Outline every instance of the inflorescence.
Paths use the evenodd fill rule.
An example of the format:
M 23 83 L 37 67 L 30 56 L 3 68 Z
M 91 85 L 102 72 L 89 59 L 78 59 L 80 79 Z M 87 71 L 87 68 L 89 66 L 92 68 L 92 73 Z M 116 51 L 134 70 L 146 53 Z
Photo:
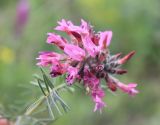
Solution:
M 91 96 L 93 101 L 95 102 L 95 106 L 94 111 L 98 110 L 102 111 L 102 108 L 106 106 L 102 99 L 105 95 L 105 93 L 101 86 L 100 80 L 105 79 L 107 87 L 112 91 L 115 92 L 118 88 L 124 92 L 129 94 L 129 95 L 133 96 L 139 92 L 134 88 L 138 85 L 135 83 L 129 83 L 128 85 L 124 84 L 114 77 L 113 78 L 113 74 L 123 74 L 128 72 L 125 70 L 120 68 L 122 64 L 126 62 L 133 56 L 135 52 L 133 51 L 121 58 L 121 53 L 115 54 L 116 55 L 111 55 L 108 48 L 110 44 L 112 36 L 112 31 L 107 31 L 95 33 L 92 26 L 88 23 L 82 19 L 80 26 L 74 25 L 71 21 L 67 21 L 63 19 L 58 23 L 59 25 L 54 29 L 56 30 L 64 32 L 69 36 L 70 40 L 65 39 L 61 36 L 54 33 L 48 33 L 47 43 L 55 45 L 64 52 L 62 54 L 54 52 L 40 52 L 37 65 L 42 66 L 50 66 L 50 73 L 51 77 L 54 77 L 66 74 L 66 81 L 67 85 L 71 85 L 77 82 L 83 85 L 84 87 Z

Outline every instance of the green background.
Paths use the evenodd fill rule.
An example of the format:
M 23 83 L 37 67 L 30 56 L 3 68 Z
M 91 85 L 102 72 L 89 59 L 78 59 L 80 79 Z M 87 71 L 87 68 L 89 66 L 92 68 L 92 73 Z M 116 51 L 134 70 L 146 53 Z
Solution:
M 30 6 L 29 17 L 28 21 L 22 34 L 19 38 L 15 37 L 15 32 L 16 8 L 18 1 L 16 0 L 1 0 L 0 3 L 0 103 L 1 107 L 10 113 L 14 114 L 17 109 L 21 112 L 23 112 L 23 108 L 37 98 L 38 89 L 28 83 L 33 79 L 32 74 L 36 73 L 40 73 L 38 68 L 36 65 L 36 57 L 38 56 L 38 52 L 44 50 L 54 50 L 55 47 L 46 44 L 47 32 L 54 32 L 53 29 L 57 24 L 57 20 L 65 19 L 72 20 L 75 24 L 79 24 L 81 18 L 91 23 L 96 31 L 113 30 L 113 35 L 112 42 L 110 46 L 110 51 L 114 54 L 120 52 L 126 54 L 132 50 L 136 50 L 136 55 L 123 67 L 129 70 L 127 75 L 117 77 L 125 83 L 134 82 L 138 83 L 138 89 L 140 92 L 136 97 L 132 98 L 125 94 L 118 92 L 114 95 L 108 92 L 106 95 L 105 100 L 108 106 L 101 114 L 93 112 L 94 105 L 89 97 L 77 89 L 74 94 L 65 93 L 66 100 L 71 107 L 71 111 L 62 117 L 53 124 L 58 125 L 83 125 L 159 125 L 160 121 L 160 66 L 160 7 L 160 0 L 80 0 L 28 0 Z

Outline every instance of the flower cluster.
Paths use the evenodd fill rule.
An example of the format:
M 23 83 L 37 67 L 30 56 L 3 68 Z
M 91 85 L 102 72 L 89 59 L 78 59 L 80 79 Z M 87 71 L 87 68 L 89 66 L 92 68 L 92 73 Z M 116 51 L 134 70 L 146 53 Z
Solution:
M 101 86 L 100 80 L 105 79 L 107 87 L 114 92 L 118 89 L 122 90 L 123 92 L 127 93 L 132 96 L 133 96 L 139 92 L 134 88 L 138 85 L 134 83 L 129 83 L 128 85 L 124 84 L 114 77 L 113 78 L 113 74 L 123 74 L 127 72 L 127 71 L 120 68 L 122 64 L 123 64 L 133 56 L 135 52 L 133 51 L 121 58 L 121 53 L 116 54 L 111 56 L 108 48 L 110 44 L 112 36 L 112 31 L 107 31 L 95 33 L 92 26 L 88 23 L 82 19 L 80 26 L 74 25 L 71 21 L 67 21 L 63 19 L 58 23 L 59 25 L 54 29 L 56 30 L 64 32 L 68 35 L 70 39 L 66 39 L 61 36 L 54 33 L 48 33 L 47 43 L 50 44 L 55 45 L 64 52 L 62 54 L 54 52 L 40 52 L 37 65 L 42 66 L 50 66 L 50 73 L 51 77 L 55 77 L 63 74 L 67 74 L 66 77 L 66 81 L 67 85 L 73 85 L 76 81 L 84 86 L 89 94 L 91 95 L 92 99 L 95 103 L 94 111 L 99 110 L 101 111 L 106 104 L 102 100 L 105 95 L 105 93 Z
M 19 0 L 17 5 L 16 18 L 15 31 L 17 36 L 19 37 L 22 33 L 28 21 L 29 17 L 30 8 L 29 1 L 27 0 Z

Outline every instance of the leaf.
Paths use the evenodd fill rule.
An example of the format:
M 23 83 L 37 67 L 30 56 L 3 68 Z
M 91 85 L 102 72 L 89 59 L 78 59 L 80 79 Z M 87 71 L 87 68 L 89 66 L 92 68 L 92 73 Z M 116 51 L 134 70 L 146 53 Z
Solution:
M 55 101 L 57 102 L 58 101 L 61 105 L 64 111 L 67 112 L 71 109 L 70 108 L 63 100 L 58 94 L 59 93 L 56 93 L 53 89 L 52 93 L 52 97 L 53 96 Z
M 49 111 L 49 113 L 53 119 L 54 120 L 55 119 L 54 112 L 53 114 L 52 109 L 49 102 L 48 97 L 46 100 Z
M 43 88 L 39 79 L 37 79 L 39 86 L 42 92 L 46 97 L 47 95 L 45 92 L 44 88 Z
M 51 81 L 50 81 L 48 77 L 45 73 L 41 67 L 41 71 L 43 75 L 44 83 L 45 81 L 52 90 L 54 87 L 54 86 Z
M 70 109 L 70 108 L 66 103 L 60 96 L 58 92 L 63 89 L 69 91 L 74 91 L 74 88 L 70 87 L 69 87 L 64 83 L 60 84 L 57 86 L 54 85 L 46 74 L 41 67 L 42 77 L 42 79 L 39 75 L 35 74 L 34 76 L 36 80 L 37 81 L 31 81 L 31 84 L 37 86 L 39 86 L 43 94 L 39 99 L 29 106 L 30 107 L 26 110 L 25 115 L 21 116 L 18 117 L 15 125 L 48 125 L 48 123 L 50 123 L 54 121 L 60 116 L 62 116 L 64 112 L 68 112 Z

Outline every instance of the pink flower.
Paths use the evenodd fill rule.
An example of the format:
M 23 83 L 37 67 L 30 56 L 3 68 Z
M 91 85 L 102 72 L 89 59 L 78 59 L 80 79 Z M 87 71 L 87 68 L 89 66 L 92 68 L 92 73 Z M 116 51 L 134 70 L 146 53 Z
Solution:
M 74 25 L 69 21 L 67 21 L 63 19 L 57 23 L 60 25 L 56 27 L 55 30 L 63 31 L 68 32 L 69 27 Z
M 105 79 L 107 83 L 106 85 L 111 91 L 116 92 L 117 89 L 121 89 L 122 91 L 131 95 L 135 95 L 139 92 L 136 89 L 137 84 L 132 83 L 127 85 L 123 84 L 117 79 L 113 76 L 114 74 L 121 75 L 128 72 L 127 70 L 119 68 L 133 56 L 135 52 L 131 52 L 122 58 L 120 53 L 113 55 L 110 54 L 109 48 L 108 48 L 111 42 L 112 35 L 112 31 L 108 31 L 100 32 L 96 33 L 91 25 L 87 21 L 81 20 L 81 25 L 75 25 L 70 21 L 62 19 L 58 24 L 60 24 L 54 29 L 61 31 L 66 32 L 69 38 L 67 40 L 60 36 L 53 33 L 48 33 L 47 43 L 56 45 L 61 49 L 62 53 L 50 52 L 40 53 L 38 60 L 38 65 L 42 66 L 46 66 L 50 65 L 50 76 L 54 77 L 65 74 L 67 74 L 66 81 L 67 85 L 71 85 L 78 81 L 84 87 L 87 92 L 92 98 L 92 99 L 95 104 L 94 112 L 98 110 L 101 112 L 102 108 L 106 106 L 105 102 L 102 101 L 105 96 L 104 90 L 102 88 L 101 79 Z
M 16 17 L 17 15 L 16 20 L 16 32 L 17 34 L 15 35 L 20 35 L 22 32 L 24 28 L 25 27 L 28 20 L 29 14 L 29 7 L 28 0 L 19 0 L 19 2 L 17 6 L 17 13 Z
M 99 43 L 99 49 L 106 49 L 110 44 L 112 36 L 112 31 L 107 31 L 103 32 L 100 32 L 99 38 L 100 36 Z
M 81 34 L 84 35 L 91 35 L 92 33 L 92 29 L 90 25 L 85 21 L 82 19 L 81 20 L 81 26 L 80 24 L 81 30 Z
M 68 74 L 68 75 L 66 79 L 66 81 L 68 85 L 72 85 L 73 84 L 75 80 L 78 75 L 78 69 L 74 67 L 69 66 L 67 70 Z
M 84 48 L 85 48 L 90 56 L 95 57 L 99 52 L 98 47 L 94 44 L 89 36 L 87 36 L 82 39 Z
M 85 51 L 79 47 L 75 45 L 70 44 L 66 44 L 64 50 L 64 51 L 68 56 L 74 60 L 81 61 L 85 58 Z
M 99 110 L 101 113 L 102 108 L 106 106 L 106 105 L 102 100 L 102 99 L 105 95 L 104 91 L 100 88 L 100 80 L 93 75 L 95 74 L 93 74 L 86 69 L 85 68 L 84 81 L 85 86 L 89 87 L 89 88 L 91 91 L 92 99 L 95 103 L 95 106 L 94 111 L 95 111 Z
M 119 81 L 117 85 L 123 92 L 127 93 L 132 96 L 137 95 L 135 94 L 139 93 L 139 91 L 135 89 L 137 85 L 138 84 L 132 83 L 131 83 L 127 85 L 124 84 L 120 82 Z
M 55 30 L 63 31 L 69 34 L 71 34 L 71 32 L 76 31 L 76 32 L 79 31 L 80 28 L 78 26 L 72 25 L 74 24 L 70 21 L 67 21 L 63 19 L 57 23 L 60 25 L 56 27 Z
M 50 64 L 56 64 L 54 63 L 59 62 L 59 60 L 63 59 L 63 55 L 59 54 L 55 52 L 41 52 L 38 58 L 36 59 L 40 61 L 38 62 L 37 65 L 42 66 L 46 66 Z
M 101 114 L 102 110 L 106 105 L 102 100 L 102 99 L 97 96 L 96 96 L 94 100 L 95 100 L 95 105 L 94 112 L 98 110 L 99 110 Z
M 102 100 L 102 99 L 105 95 L 104 91 L 102 89 L 98 88 L 96 90 L 92 90 L 92 98 L 95 103 L 95 105 L 94 112 L 98 110 L 101 112 L 102 112 L 102 108 L 106 106 L 106 105 Z
M 92 90 L 92 94 L 93 100 L 96 99 L 96 96 L 100 97 L 98 98 L 103 98 L 105 95 L 104 91 L 98 86 L 97 88 Z
M 55 77 L 63 74 L 66 73 L 67 69 L 67 65 L 66 64 L 58 63 L 56 65 L 52 65 L 50 75 L 53 77 Z
M 88 86 L 92 89 L 94 89 L 98 88 L 100 81 L 95 75 L 86 68 L 84 70 L 84 78 L 83 76 L 84 83 L 87 87 Z
M 53 33 L 48 33 L 47 43 L 51 44 L 55 44 L 57 46 L 62 49 L 64 49 L 65 43 L 66 45 L 66 40 L 62 37 Z
M 40 61 L 38 62 L 37 65 L 42 66 L 46 66 L 58 63 L 59 61 L 60 60 L 64 58 L 64 56 L 55 52 L 40 52 L 40 54 L 38 58 L 36 59 Z

